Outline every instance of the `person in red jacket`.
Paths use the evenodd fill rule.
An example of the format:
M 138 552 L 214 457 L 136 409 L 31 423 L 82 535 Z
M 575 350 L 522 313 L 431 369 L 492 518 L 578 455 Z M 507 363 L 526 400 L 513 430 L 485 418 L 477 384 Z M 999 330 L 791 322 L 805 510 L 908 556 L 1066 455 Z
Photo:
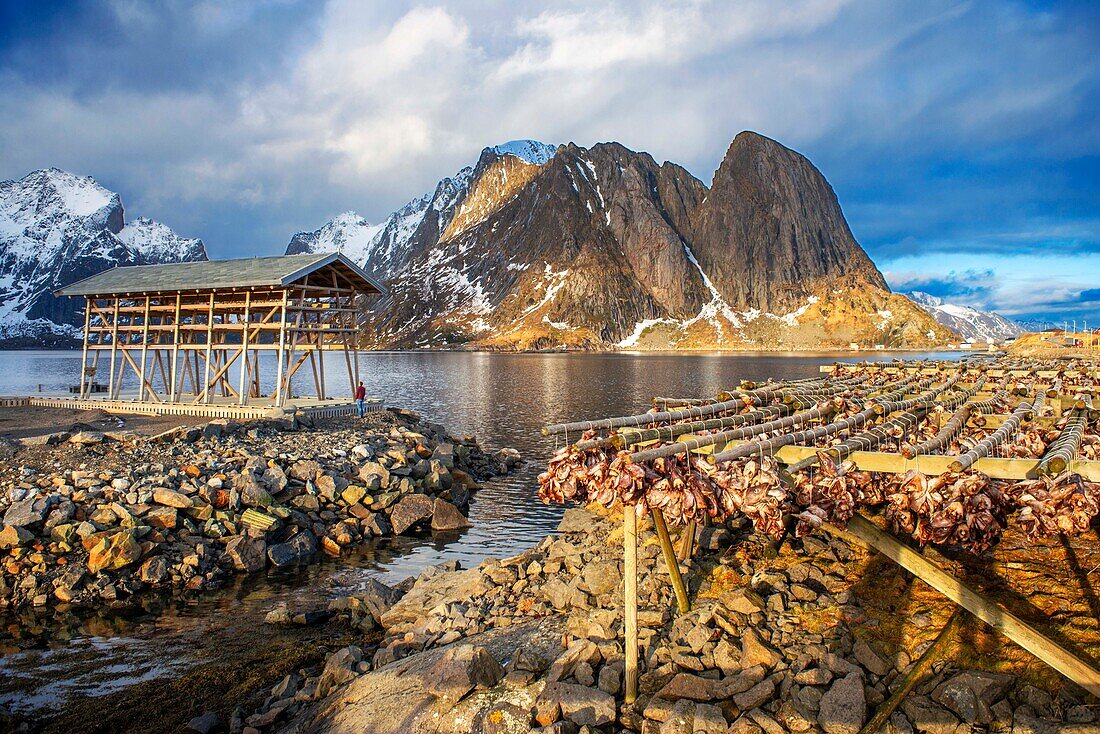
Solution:
M 359 417 L 362 418 L 365 414 L 365 399 L 366 395 L 365 388 L 362 381 L 360 381 L 354 392 L 354 398 L 357 405 Z

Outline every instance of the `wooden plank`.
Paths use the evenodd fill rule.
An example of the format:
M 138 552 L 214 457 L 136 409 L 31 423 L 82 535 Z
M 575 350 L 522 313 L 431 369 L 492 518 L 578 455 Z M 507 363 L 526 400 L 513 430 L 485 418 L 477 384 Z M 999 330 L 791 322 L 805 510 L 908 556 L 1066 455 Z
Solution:
M 1026 650 L 1073 682 L 1096 696 L 1100 696 L 1100 672 L 1010 612 L 1002 605 L 986 598 L 957 578 L 939 567 L 858 513 L 849 521 L 847 530 L 840 530 L 828 524 L 824 526 L 829 532 L 847 539 L 856 538 L 892 560 Z
M 180 338 L 181 296 L 177 294 L 174 310 L 173 323 L 173 342 L 171 352 L 171 380 L 172 384 L 169 393 L 169 402 L 176 402 L 179 394 L 178 375 L 178 362 Z
M 636 700 L 638 689 L 638 667 L 639 647 L 637 623 L 638 599 L 637 585 L 638 579 L 637 552 L 637 514 L 633 506 L 625 505 L 623 509 L 624 529 L 624 662 L 624 703 L 632 703 Z
M 675 596 L 679 613 L 684 614 L 690 611 L 690 604 L 684 582 L 681 575 L 677 557 L 671 541 L 663 513 L 659 510 L 651 510 L 651 514 L 661 547 L 666 567 L 669 573 Z
M 205 352 L 205 361 L 203 387 L 201 394 L 197 396 L 194 402 L 201 402 L 210 403 L 209 390 L 213 341 L 213 323 L 215 295 L 211 293 L 209 299 L 209 306 L 207 312 L 207 322 Z
M 117 398 L 121 387 L 121 375 L 116 380 L 117 350 L 118 335 L 119 303 L 117 297 L 114 301 L 112 325 L 110 368 L 111 373 L 108 394 L 113 398 Z
M 141 360 L 139 374 L 139 400 L 144 400 L 146 386 L 152 395 L 154 390 L 150 382 L 146 380 L 145 375 L 147 351 L 149 335 L 149 297 L 146 297 L 144 311 L 141 350 Z
M 251 312 L 251 294 L 247 292 L 245 301 L 243 322 L 242 323 L 242 344 L 243 358 L 241 362 L 239 378 L 239 403 L 243 405 L 246 403 L 248 392 L 246 388 L 246 384 L 248 373 L 249 362 L 248 357 L 250 331 L 249 324 Z
M 85 315 L 85 322 L 83 335 L 82 350 L 81 370 L 79 390 L 79 396 L 83 398 L 87 397 L 86 385 L 88 385 L 88 390 L 90 390 L 90 382 L 88 378 L 87 371 L 88 343 L 89 343 L 91 314 L 91 300 L 86 298 Z
M 858 469 L 882 473 L 903 474 L 911 470 L 916 470 L 927 475 L 937 475 L 950 471 L 949 466 L 958 457 L 947 455 L 922 455 L 909 460 L 899 454 L 880 452 L 856 451 L 846 458 L 853 461 Z M 1036 477 L 1035 471 L 1041 460 L 1037 458 L 1023 458 L 1015 459 L 988 457 L 977 460 L 972 468 L 994 479 L 1022 480 Z M 788 465 L 816 455 L 817 447 L 788 445 L 776 450 L 773 455 L 782 463 Z M 1100 461 L 1076 460 L 1069 464 L 1068 470 L 1094 482 L 1100 482 Z M 727 450 L 746 443 L 746 441 L 730 441 L 724 447 L 706 446 L 692 452 L 699 454 L 709 454 Z

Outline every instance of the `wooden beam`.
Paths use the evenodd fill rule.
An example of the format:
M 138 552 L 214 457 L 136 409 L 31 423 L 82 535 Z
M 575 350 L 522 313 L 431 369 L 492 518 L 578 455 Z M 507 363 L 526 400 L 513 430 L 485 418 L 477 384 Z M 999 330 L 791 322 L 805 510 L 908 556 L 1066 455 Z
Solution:
M 638 689 L 638 668 L 639 644 L 637 623 L 638 601 L 637 583 L 638 579 L 637 552 L 637 514 L 633 506 L 623 505 L 624 534 L 624 678 L 624 702 L 629 704 L 636 700 Z
M 178 360 L 180 337 L 181 295 L 177 293 L 174 311 L 173 334 L 173 341 L 171 357 L 171 388 L 169 392 L 169 398 L 170 402 L 176 402 L 178 398 L 179 388 L 177 380 L 178 376 Z
M 89 331 L 91 315 L 91 299 L 86 299 L 84 332 L 83 337 L 81 372 L 80 378 L 79 393 L 80 398 L 83 399 L 87 397 L 85 386 L 88 381 L 86 373 L 87 369 L 88 346 L 90 331 Z
M 827 524 L 823 525 L 828 532 L 848 540 L 855 538 L 894 561 L 955 603 L 961 606 L 1079 686 L 1096 696 L 1100 696 L 1100 672 L 1010 612 L 1002 605 L 986 598 L 957 578 L 939 567 L 858 513 L 849 521 L 846 531 Z
M 209 403 L 209 394 L 210 374 L 214 332 L 213 331 L 214 305 L 215 297 L 212 292 L 209 297 L 209 305 L 207 313 L 207 335 L 206 346 L 205 369 L 203 384 L 204 386 L 201 395 L 197 396 L 195 402 L 204 402 Z
M 249 338 L 249 323 L 251 312 L 251 293 L 246 293 L 242 334 L 242 345 L 243 357 L 241 364 L 239 382 L 239 403 L 243 405 L 247 399 L 246 381 L 249 364 L 248 354 Z
M 281 309 L 281 313 L 279 321 L 279 337 L 277 355 L 277 361 L 276 389 L 274 400 L 276 406 L 283 406 L 285 398 L 285 391 L 283 387 L 284 366 L 284 362 L 286 358 L 285 350 L 286 342 L 286 323 L 287 305 L 289 290 L 284 290 Z
M 882 452 L 856 451 L 847 456 L 859 470 L 883 473 L 902 474 L 915 470 L 927 475 L 938 475 L 950 471 L 950 465 L 958 457 L 951 455 L 922 455 L 909 460 L 899 454 Z M 1035 477 L 1037 468 L 1040 462 L 1040 458 L 1007 458 L 985 457 L 975 462 L 971 469 L 979 471 L 994 479 L 1022 480 Z M 782 463 L 788 465 L 816 455 L 818 447 L 787 445 L 776 450 L 773 455 Z M 1100 482 L 1100 461 L 1076 460 L 1069 463 L 1068 470 L 1090 481 Z M 713 453 L 717 447 L 708 446 L 697 449 L 692 453 L 706 454 Z M 726 444 L 721 450 L 733 448 L 746 442 L 733 441 Z
M 666 522 L 663 513 L 659 510 L 651 510 L 651 514 L 661 547 L 664 559 L 674 591 L 678 610 L 680 614 L 686 614 L 690 609 L 690 603 L 678 563 L 678 560 L 669 535 Z
M 150 396 L 153 400 L 148 402 L 156 402 L 160 403 L 164 400 L 158 396 L 152 386 L 148 384 L 142 370 L 140 370 L 135 360 L 130 355 L 128 351 L 123 350 L 119 352 L 130 365 L 133 370 L 139 377 L 139 394 L 143 395 L 146 387 L 149 389 Z M 139 399 L 139 402 L 147 402 Z
M 147 295 L 145 302 L 141 350 L 141 361 L 139 375 L 139 402 L 145 402 L 145 391 L 148 386 L 150 393 L 154 392 L 151 384 L 146 380 L 145 375 L 147 351 L 149 334 L 148 328 L 149 314 L 149 298 Z

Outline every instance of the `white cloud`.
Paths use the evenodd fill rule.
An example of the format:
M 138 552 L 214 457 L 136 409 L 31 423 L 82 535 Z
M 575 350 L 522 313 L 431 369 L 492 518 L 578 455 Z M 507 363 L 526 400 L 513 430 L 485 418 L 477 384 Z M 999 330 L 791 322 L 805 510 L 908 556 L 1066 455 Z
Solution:
M 263 78 L 248 74 L 181 89 L 133 90 L 106 84 L 94 90 L 0 74 L 0 172 L 13 176 L 44 165 L 59 165 L 102 178 L 139 203 L 141 213 L 165 217 L 184 205 L 215 253 L 228 255 L 228 226 L 202 214 L 204 204 L 240 203 L 258 221 L 297 221 L 288 227 L 318 226 L 322 217 L 353 207 L 375 220 L 474 159 L 481 147 L 519 136 L 587 145 L 609 139 L 685 164 L 706 182 L 736 132 L 752 128 L 812 155 L 822 150 L 855 168 L 824 171 L 831 178 L 889 169 L 892 157 L 921 156 L 932 150 L 957 151 L 1038 135 L 1050 148 L 1075 154 L 1100 148 L 1100 128 L 1072 131 L 1065 123 L 1080 109 L 1082 83 L 1097 76 L 1086 34 L 1012 6 L 945 1 L 892 6 L 861 0 L 631 3 L 512 4 L 442 3 L 417 5 L 329 0 L 311 22 L 286 29 L 282 55 Z M 251 22 L 273 5 L 210 0 L 190 7 L 191 25 L 212 37 Z M 146 5 L 115 0 L 114 13 L 134 33 L 152 33 Z M 913 221 L 927 214 L 916 204 L 893 200 L 862 210 L 886 222 L 909 204 Z

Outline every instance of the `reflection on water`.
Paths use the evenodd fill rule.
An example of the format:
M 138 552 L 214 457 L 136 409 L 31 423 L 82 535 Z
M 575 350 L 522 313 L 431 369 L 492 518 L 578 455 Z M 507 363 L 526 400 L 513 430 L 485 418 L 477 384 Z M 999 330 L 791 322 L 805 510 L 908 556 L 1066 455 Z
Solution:
M 235 580 L 235 585 L 195 600 L 145 600 L 146 608 L 126 618 L 103 615 L 41 619 L 28 615 L 4 621 L 9 655 L 0 661 L 0 674 L 41 677 L 30 693 L 0 694 L 0 701 L 28 710 L 51 704 L 75 691 L 109 691 L 141 679 L 169 674 L 190 661 L 195 635 L 228 634 L 239 627 L 260 628 L 262 616 L 275 602 L 285 600 L 294 605 L 322 604 L 331 597 L 354 593 L 370 577 L 393 583 L 441 561 L 456 560 L 471 568 L 488 556 L 509 556 L 532 545 L 554 529 L 563 509 L 538 502 L 535 480 L 541 462 L 565 439 L 540 435 L 542 425 L 589 417 L 619 415 L 647 409 L 653 396 L 705 396 L 737 385 L 740 379 L 797 378 L 816 376 L 820 364 L 837 359 L 836 355 L 680 354 L 626 354 L 367 353 L 360 356 L 360 374 L 369 392 L 389 405 L 412 409 L 460 434 L 474 434 L 485 448 L 514 447 L 530 460 L 520 472 L 488 482 L 471 505 L 472 527 L 458 535 L 380 540 L 349 557 L 324 561 L 294 573 Z M 45 392 L 61 393 L 79 378 L 80 352 L 0 352 L 0 395 L 31 394 L 41 382 Z M 30 637 L 50 640 L 50 649 L 12 652 Z M 329 354 L 329 375 L 341 375 L 343 355 Z

